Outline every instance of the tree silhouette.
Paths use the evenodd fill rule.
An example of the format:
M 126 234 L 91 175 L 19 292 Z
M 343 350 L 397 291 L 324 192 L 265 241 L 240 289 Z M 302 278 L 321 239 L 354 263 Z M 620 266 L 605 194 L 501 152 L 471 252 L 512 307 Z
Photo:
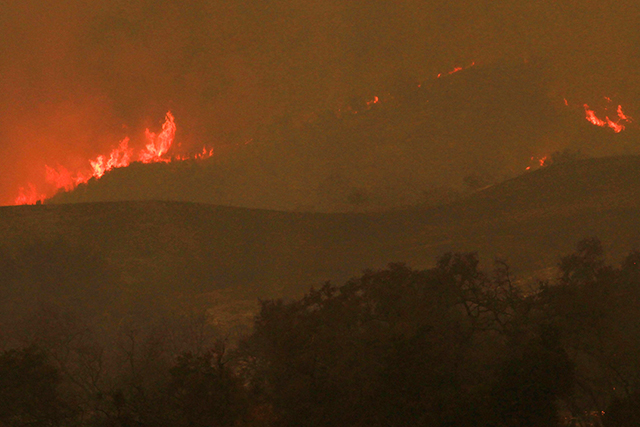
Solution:
M 0 355 L 0 424 L 8 426 L 22 426 L 26 425 L 41 426 L 55 426 L 64 425 L 73 418 L 74 413 L 71 406 L 62 399 L 59 392 L 59 387 L 61 380 L 60 373 L 49 361 L 44 352 L 34 347 L 29 347 L 23 349 L 7 351 Z

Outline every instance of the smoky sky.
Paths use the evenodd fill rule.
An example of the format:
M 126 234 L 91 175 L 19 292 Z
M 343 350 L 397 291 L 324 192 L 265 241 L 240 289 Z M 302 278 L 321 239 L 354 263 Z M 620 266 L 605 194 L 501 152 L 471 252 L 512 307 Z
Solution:
M 282 117 L 300 117 L 337 108 L 353 97 L 364 99 L 391 89 L 398 81 L 420 82 L 455 67 L 475 62 L 479 68 L 501 63 L 535 61 L 543 66 L 546 95 L 568 97 L 577 103 L 594 102 L 604 96 L 614 97 L 632 113 L 639 111 L 640 35 L 640 4 L 635 1 L 442 1 L 322 0 L 148 1 L 0 0 L 0 202 L 10 203 L 18 186 L 42 180 L 43 166 L 60 164 L 72 169 L 108 149 L 126 135 L 140 145 L 145 127 L 158 128 L 167 109 L 173 112 L 178 123 L 177 139 L 186 147 L 229 146 L 251 139 L 278 124 Z M 296 176 L 294 163 L 289 172 Z

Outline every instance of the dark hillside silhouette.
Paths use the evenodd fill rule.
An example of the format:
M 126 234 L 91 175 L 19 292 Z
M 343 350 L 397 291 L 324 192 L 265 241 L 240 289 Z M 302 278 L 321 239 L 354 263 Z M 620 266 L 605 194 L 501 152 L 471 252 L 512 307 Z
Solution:
M 489 257 L 504 257 L 523 274 L 539 273 L 552 266 L 559 255 L 571 251 L 573 242 L 587 235 L 598 235 L 606 242 L 608 255 L 617 260 L 640 242 L 640 220 L 637 211 L 640 206 L 640 158 L 630 156 L 582 160 L 555 164 L 484 189 L 450 204 L 432 208 L 422 207 L 378 213 L 331 214 L 282 212 L 173 202 L 136 202 L 10 207 L 0 207 L 0 246 L 13 262 L 20 257 L 20 248 L 42 242 L 52 245 L 59 239 L 100 254 L 126 283 L 139 289 L 200 293 L 221 289 L 251 290 L 265 296 L 273 292 L 300 292 L 307 286 L 327 279 L 344 280 L 373 265 L 383 265 L 390 260 L 404 260 L 420 268 L 428 267 L 438 254 L 449 251 L 475 250 Z
M 592 237 L 579 242 L 575 253 L 561 258 L 550 280 L 521 280 L 501 259 L 488 266 L 474 253 L 448 253 L 441 256 L 434 267 L 418 270 L 397 262 L 382 270 L 368 270 L 339 286 L 328 282 L 298 298 L 261 300 L 253 326 L 239 341 L 218 330 L 211 317 L 163 314 L 141 322 L 134 309 L 123 315 L 111 326 L 104 322 L 89 327 L 67 310 L 40 312 L 41 323 L 24 324 L 25 334 L 34 337 L 32 343 L 9 343 L 4 336 L 0 362 L 0 419 L 3 425 L 160 426 L 419 426 L 438 427 L 453 426 L 556 427 L 572 425 L 608 426 L 635 426 L 640 416 L 638 397 L 640 390 L 640 346 L 637 341 L 640 309 L 640 254 L 632 250 L 619 266 L 605 262 L 602 242 Z M 57 335 L 42 334 L 54 323 Z

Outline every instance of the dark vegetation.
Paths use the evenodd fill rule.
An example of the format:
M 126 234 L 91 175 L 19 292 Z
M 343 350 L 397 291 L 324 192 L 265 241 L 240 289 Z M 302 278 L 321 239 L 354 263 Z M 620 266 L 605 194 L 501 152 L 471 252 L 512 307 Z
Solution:
M 142 202 L 8 207 L 0 209 L 0 425 L 178 426 L 239 425 L 429 425 L 546 426 L 572 422 L 576 425 L 637 425 L 640 376 L 638 357 L 639 254 L 630 251 L 639 239 L 640 162 L 636 156 L 601 159 L 559 159 L 550 166 L 478 191 L 442 207 L 422 207 L 376 214 L 322 214 L 278 212 L 170 202 Z M 406 260 L 413 268 L 400 264 L 358 275 L 366 266 L 379 266 L 391 260 Z M 584 234 L 601 236 L 606 247 L 594 239 L 583 241 L 573 255 L 561 259 Z M 509 259 L 487 268 L 465 249 L 477 252 L 485 259 Z M 310 285 L 329 279 L 331 283 L 309 291 Z
M 75 253 L 58 256 L 45 249 L 30 252 L 33 270 L 47 269 L 49 293 L 30 312 L 22 314 L 20 331 L 5 327 L 9 316 L 3 315 L 3 350 L 0 356 L 0 424 L 10 426 L 454 426 L 555 426 L 559 425 L 632 426 L 640 423 L 640 253 L 632 251 L 617 268 L 605 262 L 602 245 L 598 239 L 581 240 L 574 254 L 563 257 L 553 280 L 517 281 L 504 261 L 496 261 L 491 272 L 481 266 L 476 253 L 449 253 L 440 257 L 435 267 L 418 271 L 403 264 L 390 264 L 385 270 L 367 271 L 339 286 L 328 283 L 296 299 L 262 299 L 252 330 L 240 336 L 220 335 L 209 312 L 161 312 L 145 315 L 139 307 L 119 314 L 97 305 L 89 317 L 74 311 L 73 298 L 88 299 L 76 275 L 90 274 L 82 265 L 103 273 L 107 271 L 96 255 Z M 34 284 L 33 276 L 16 274 L 23 269 L 5 254 L 2 259 L 2 291 L 16 289 L 15 283 Z
M 440 206 L 419 205 L 408 209 L 366 214 L 362 213 L 333 214 L 271 211 L 164 201 L 100 203 L 22 207 L 0 207 L 0 248 L 14 256 L 23 245 L 63 240 L 78 250 L 100 253 L 122 279 L 124 288 L 150 289 L 154 292 L 211 292 L 245 290 L 249 298 L 296 295 L 325 279 L 340 283 L 369 267 L 385 265 L 389 260 L 403 260 L 416 268 L 427 268 L 431 260 L 446 252 L 476 251 L 489 258 L 506 257 L 521 277 L 540 275 L 561 256 L 572 250 L 572 243 L 587 235 L 599 235 L 612 259 L 619 259 L 636 245 L 640 237 L 640 197 L 640 156 L 625 156 L 574 161 L 561 161 L 462 197 L 442 191 L 429 197 L 450 202 Z M 362 200 L 366 193 L 354 193 L 354 200 Z

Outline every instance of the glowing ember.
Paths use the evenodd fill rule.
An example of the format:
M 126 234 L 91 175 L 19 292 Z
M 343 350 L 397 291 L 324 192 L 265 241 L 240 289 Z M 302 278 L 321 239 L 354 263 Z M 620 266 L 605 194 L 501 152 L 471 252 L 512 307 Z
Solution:
M 547 156 L 543 156 L 538 158 L 534 157 L 529 158 L 533 164 L 534 163 L 533 167 L 532 165 L 526 167 L 525 170 L 529 171 L 530 170 L 534 167 L 536 166 L 541 168 L 549 165 L 549 157 Z
M 208 150 L 206 148 L 204 146 L 202 152 L 199 153 L 194 156 L 194 159 L 201 160 L 206 159 L 212 157 L 214 153 L 214 149 L 212 148 Z
M 63 166 L 51 167 L 45 164 L 46 182 L 52 186 L 56 191 L 60 189 L 71 190 L 80 184 L 86 183 L 93 178 L 98 179 L 111 170 L 117 168 L 127 167 L 134 161 L 146 163 L 169 162 L 173 160 L 187 160 L 191 159 L 202 160 L 213 156 L 213 149 L 203 148 L 202 152 L 193 155 L 175 156 L 171 158 L 167 156 L 174 140 L 176 129 L 175 119 L 171 112 L 167 112 L 161 132 L 157 135 L 147 129 L 145 135 L 147 142 L 144 149 L 135 156 L 133 149 L 129 147 L 130 138 L 125 138 L 108 155 L 100 155 L 93 160 L 88 161 L 90 168 L 85 172 L 79 171 L 73 174 Z M 15 204 L 34 204 L 39 201 L 43 201 L 47 196 L 38 192 L 34 184 L 29 183 L 27 188 L 21 187 L 18 196 L 15 200 Z
M 371 106 L 373 104 L 377 104 L 379 102 L 379 98 L 377 96 L 373 96 L 375 97 L 371 100 L 366 102 L 366 103 L 367 106 Z

